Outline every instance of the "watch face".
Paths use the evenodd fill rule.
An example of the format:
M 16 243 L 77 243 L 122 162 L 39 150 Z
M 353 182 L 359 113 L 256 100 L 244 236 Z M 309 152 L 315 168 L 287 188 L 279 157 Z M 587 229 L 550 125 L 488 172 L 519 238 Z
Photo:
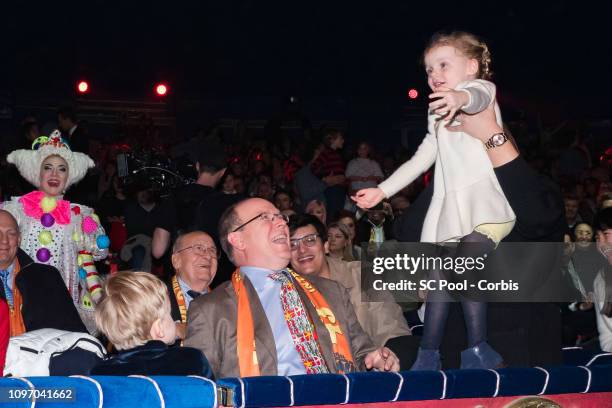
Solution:
M 505 138 L 503 134 L 497 134 L 493 136 L 492 140 L 492 144 L 496 146 L 498 146 L 504 143 L 505 142 Z

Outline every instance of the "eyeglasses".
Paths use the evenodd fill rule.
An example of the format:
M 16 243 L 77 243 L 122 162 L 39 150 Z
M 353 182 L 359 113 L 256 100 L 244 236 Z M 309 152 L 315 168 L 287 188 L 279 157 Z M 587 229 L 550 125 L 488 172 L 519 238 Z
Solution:
M 315 233 L 313 234 L 309 234 L 304 236 L 300 238 L 290 239 L 290 246 L 291 250 L 296 250 L 300 247 L 300 243 L 302 243 L 307 247 L 313 247 L 316 243 L 319 236 L 319 235 Z
M 174 252 L 176 254 L 187 250 L 191 250 L 198 255 L 206 255 L 212 258 L 219 258 L 220 254 L 216 248 L 217 247 L 211 246 L 197 245 L 193 245 L 188 247 L 183 248 Z
M 264 212 L 250 219 L 233 230 L 231 232 L 236 232 L 255 220 L 260 219 L 267 222 L 273 222 L 277 219 L 282 219 L 286 225 L 289 219 L 287 215 L 280 213 L 273 214 Z

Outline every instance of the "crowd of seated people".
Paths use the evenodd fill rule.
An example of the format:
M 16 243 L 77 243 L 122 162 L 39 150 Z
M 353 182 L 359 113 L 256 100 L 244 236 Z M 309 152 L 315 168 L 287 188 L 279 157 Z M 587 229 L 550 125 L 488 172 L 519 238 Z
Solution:
M 359 288 L 362 244 L 381 244 L 389 240 L 418 241 L 419 219 L 424 213 L 433 175 L 428 173 L 378 207 L 359 211 L 349 196 L 361 187 L 377 185 L 396 167 L 390 157 L 381 155 L 366 141 L 353 142 L 341 129 L 324 129 L 309 141 L 310 148 L 280 153 L 278 147 L 245 137 L 242 145 L 230 144 L 221 137 L 201 137 L 191 157 L 197 182 L 163 194 L 146 181 L 126 186 L 108 149 L 96 164 L 98 183 L 87 183 L 78 196 L 88 197 L 110 239 L 108 259 L 96 262 L 104 281 L 102 297 L 95 301 L 96 334 L 110 345 L 111 356 L 90 369 L 90 374 L 196 374 L 211 377 L 314 373 L 409 369 L 419 344 L 406 319 L 411 312 L 392 300 L 370 303 Z M 590 160 L 579 170 L 569 168 L 562 149 L 556 157 L 512 156 L 495 168 L 500 182 L 517 215 L 519 228 L 509 237 L 517 241 L 562 241 L 564 233 L 573 267 L 581 267 L 575 301 L 560 304 L 498 305 L 491 310 L 492 320 L 501 314 L 509 318 L 499 327 L 491 327 L 491 339 L 503 355 L 505 341 L 529 348 L 505 355 L 508 365 L 530 365 L 559 362 L 559 355 L 542 349 L 588 343 L 589 347 L 612 352 L 609 298 L 606 292 L 612 253 L 610 160 Z M 2 279 L 0 313 L 10 325 L 0 325 L 0 349 L 8 337 L 47 326 L 72 331 L 87 331 L 79 316 L 78 307 L 61 287 L 66 285 L 56 269 L 30 257 L 19 249 L 21 227 L 8 212 L 0 210 L 0 273 L 7 275 Z M 95 156 L 87 134 L 71 111 L 60 111 L 60 128 L 79 151 Z M 0 199 L 7 201 L 32 189 L 3 163 Z M 457 355 L 465 341 L 452 333 L 462 331 L 451 324 L 441 351 Z M 23 125 L 23 137 L 29 142 L 38 135 L 34 120 Z M 483 118 L 475 123 L 487 134 L 499 131 Z M 513 341 L 512 334 L 531 330 L 530 341 Z M 55 295 L 41 303 L 37 290 Z M 17 258 L 21 268 L 18 275 L 11 268 Z M 16 301 L 23 305 L 19 313 L 12 308 Z M 538 210 L 547 214 L 536 221 Z M 585 150 L 573 148 L 580 156 Z

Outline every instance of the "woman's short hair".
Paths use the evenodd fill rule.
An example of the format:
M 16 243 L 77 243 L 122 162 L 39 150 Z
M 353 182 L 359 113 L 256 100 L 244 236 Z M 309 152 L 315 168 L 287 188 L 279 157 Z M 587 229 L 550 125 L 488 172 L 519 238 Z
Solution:
M 351 261 L 355 260 L 352 254 L 352 251 L 350 237 L 350 233 L 349 229 L 345 224 L 337 222 L 332 222 L 334 223 L 329 224 L 327 228 L 328 232 L 333 228 L 338 229 L 342 234 L 347 241 L 347 245 L 345 246 L 343 255 L 342 259 L 345 261 Z
M 320 207 L 323 209 L 324 216 L 322 222 L 324 222 L 324 224 L 327 217 L 327 211 L 326 206 L 324 202 L 317 199 L 316 199 L 309 201 L 305 207 L 304 212 L 308 214 L 311 214 L 316 209 Z
M 347 226 L 344 224 L 338 222 L 334 222 L 330 224 L 327 226 L 328 231 L 333 228 L 337 229 L 342 233 L 346 240 L 350 240 L 350 232 Z
M 164 317 L 170 310 L 170 302 L 166 285 L 151 273 L 141 272 L 123 271 L 111 276 L 104 284 L 104 294 L 100 302 L 96 305 L 95 314 L 96 325 L 115 347 L 120 350 L 128 349 L 142 345 L 151 340 L 150 331 L 153 324 L 156 320 Z

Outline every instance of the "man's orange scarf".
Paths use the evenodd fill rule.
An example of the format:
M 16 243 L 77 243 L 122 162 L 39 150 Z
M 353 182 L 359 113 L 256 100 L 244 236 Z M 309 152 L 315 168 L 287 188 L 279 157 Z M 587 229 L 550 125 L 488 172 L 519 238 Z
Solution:
M 175 296 L 178 306 L 182 323 L 187 323 L 187 311 L 186 302 L 176 275 L 172 276 L 172 285 Z
M 237 352 L 241 377 L 256 376 L 261 376 L 257 358 L 254 331 L 254 324 L 247 291 L 244 284 L 244 279 L 237 268 L 232 275 L 232 284 L 238 300 L 237 315 Z M 305 279 L 294 271 L 289 270 L 294 279 L 301 287 L 316 310 L 319 317 L 327 329 L 331 338 L 337 373 L 342 373 L 354 371 L 354 364 L 349 343 L 328 303 L 320 292 Z
M 18 261 L 19 260 L 15 260 L 15 266 L 13 276 L 13 280 L 12 284 L 13 288 L 13 306 L 9 307 L 10 331 L 10 335 L 11 337 L 20 335 L 26 332 L 21 311 L 22 303 L 22 298 L 20 292 L 17 287 L 15 283 L 17 275 L 20 271 L 20 265 Z

